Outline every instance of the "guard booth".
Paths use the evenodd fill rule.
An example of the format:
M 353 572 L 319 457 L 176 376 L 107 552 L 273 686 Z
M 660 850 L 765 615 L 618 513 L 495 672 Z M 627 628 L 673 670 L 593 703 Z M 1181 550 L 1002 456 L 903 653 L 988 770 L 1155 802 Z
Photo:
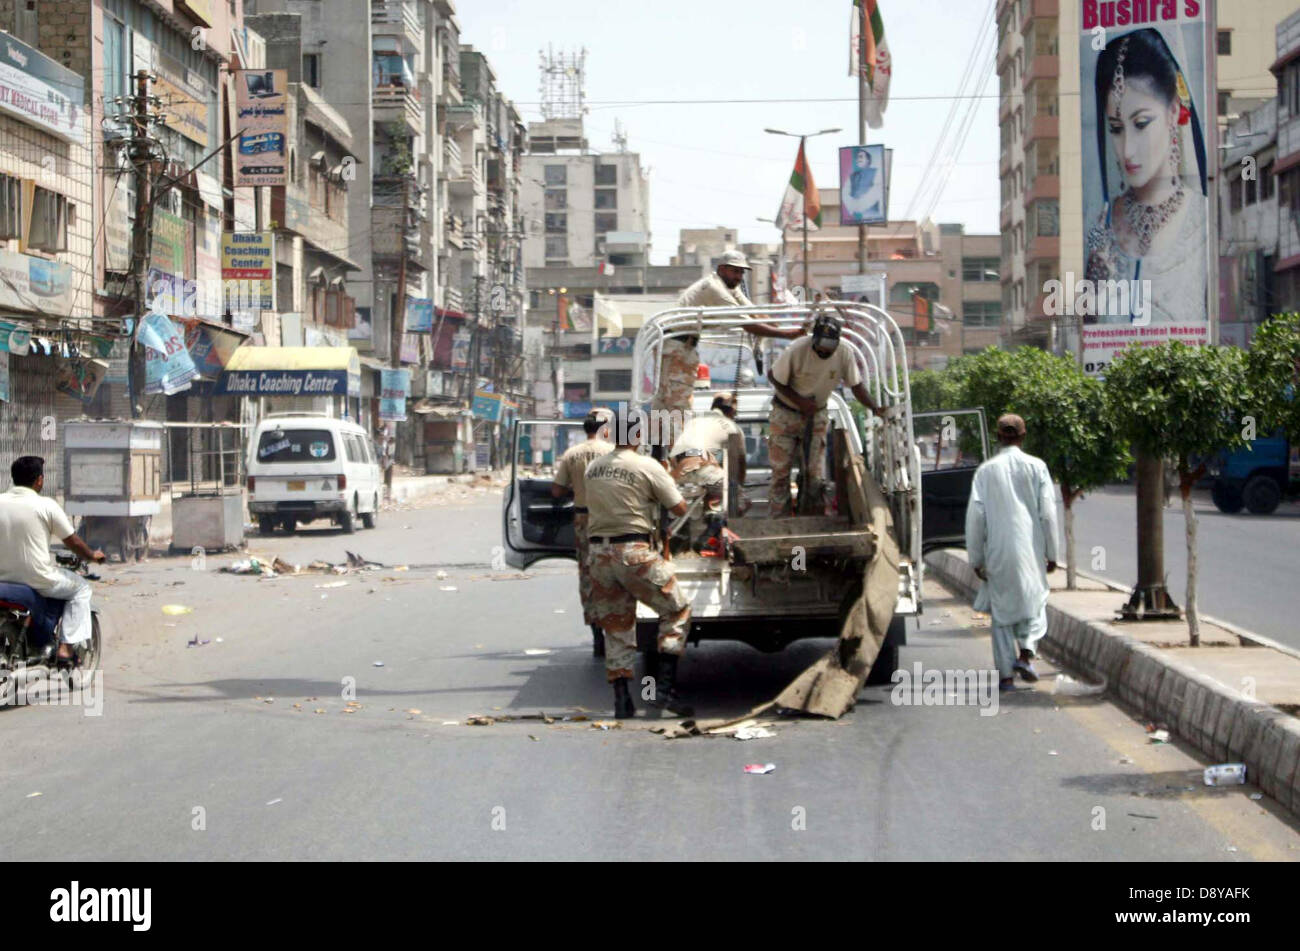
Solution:
M 249 426 L 242 424 L 222 422 L 218 423 L 166 423 L 169 471 L 176 473 L 178 447 L 183 447 L 186 478 L 169 483 L 172 520 L 171 552 L 218 551 L 237 548 L 244 540 L 243 500 L 245 436 Z

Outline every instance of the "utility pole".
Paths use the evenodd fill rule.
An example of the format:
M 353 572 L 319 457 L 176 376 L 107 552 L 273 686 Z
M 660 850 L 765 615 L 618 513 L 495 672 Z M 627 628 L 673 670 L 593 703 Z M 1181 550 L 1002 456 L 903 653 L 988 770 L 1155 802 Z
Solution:
M 866 106 L 868 90 L 865 71 L 860 67 L 858 73 L 859 95 L 859 144 L 865 146 L 867 142 L 867 115 Z M 861 222 L 858 226 L 858 273 L 864 275 L 867 271 L 868 245 L 867 237 L 868 226 Z M 871 23 L 867 22 L 862 25 L 864 30 L 869 29 Z M 879 173 L 883 179 L 885 169 L 882 168 Z M 882 305 L 886 302 L 882 298 Z
M 147 378 L 145 359 L 140 343 L 141 324 L 147 312 L 147 273 L 151 251 L 152 223 L 151 219 L 153 166 L 156 156 L 150 126 L 154 118 L 149 91 L 150 74 L 142 69 L 135 74 L 135 94 L 131 99 L 131 120 L 132 134 L 128 152 L 136 179 L 135 216 L 132 237 L 132 281 L 134 304 L 134 317 L 128 359 L 128 393 L 132 418 L 138 419 L 142 412 L 142 400 Z
M 402 179 L 398 225 L 398 271 L 395 310 L 391 330 L 391 361 L 394 369 L 401 369 L 401 344 L 405 327 L 406 285 L 406 245 L 407 204 L 409 193 L 409 180 L 404 172 Z

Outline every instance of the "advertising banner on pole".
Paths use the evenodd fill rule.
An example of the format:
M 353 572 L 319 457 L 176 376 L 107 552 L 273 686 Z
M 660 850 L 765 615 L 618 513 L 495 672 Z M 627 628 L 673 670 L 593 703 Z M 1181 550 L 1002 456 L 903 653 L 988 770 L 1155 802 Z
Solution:
M 407 401 L 410 394 L 410 370 L 381 370 L 381 388 L 379 412 L 380 419 L 386 421 L 405 421 Z
M 198 377 L 199 373 L 185 345 L 184 332 L 164 314 L 151 313 L 144 316 L 140 330 L 139 339 L 146 351 L 146 394 L 162 393 L 169 395 L 189 388 L 191 381 Z
M 248 308 L 255 310 L 275 310 L 274 278 L 275 270 L 275 233 L 269 232 L 228 232 L 222 234 L 221 256 L 222 282 L 237 281 L 249 283 L 239 285 L 250 288 L 251 292 Z
M 1081 323 L 1084 370 L 1099 376 L 1120 350 L 1132 343 L 1155 346 L 1171 339 L 1200 345 L 1209 342 L 1209 285 L 1210 211 L 1207 184 L 1208 164 L 1217 158 L 1207 152 L 1207 121 L 1213 121 L 1215 101 L 1206 70 L 1208 4 L 1200 0 L 1142 3 L 1071 0 L 1080 4 L 1080 61 L 1085 275 L 1067 274 L 1043 287 L 1049 316 L 1072 315 Z
M 839 149 L 840 183 L 840 225 L 853 225 L 883 223 L 887 220 L 888 206 L 889 167 L 892 159 L 892 151 L 879 144 L 843 147 Z
M 236 76 L 236 119 L 238 138 L 235 148 L 234 186 L 286 186 L 288 179 L 288 125 L 287 70 L 240 70 Z

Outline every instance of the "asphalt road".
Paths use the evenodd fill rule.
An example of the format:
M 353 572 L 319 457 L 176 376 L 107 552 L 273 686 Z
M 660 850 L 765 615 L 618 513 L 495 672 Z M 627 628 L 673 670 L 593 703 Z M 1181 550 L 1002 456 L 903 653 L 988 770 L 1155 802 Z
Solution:
M 1038 859 L 1201 860 L 1300 859 L 1300 827 L 1250 786 L 1216 790 L 1200 784 L 1201 760 L 1177 745 L 1149 745 L 1143 727 L 1105 701 L 1053 698 L 1049 681 L 1005 699 L 992 717 L 971 705 L 910 706 L 892 703 L 888 687 L 867 689 L 855 711 L 839 721 L 780 721 L 773 738 L 739 742 L 726 736 L 664 741 L 640 718 L 608 733 L 581 721 L 518 720 L 487 726 L 462 725 L 467 715 L 609 712 L 611 697 L 580 621 L 572 566 L 545 562 L 523 577 L 490 568 L 499 528 L 497 493 L 471 494 L 466 505 L 384 513 L 379 529 L 345 537 L 327 529 L 254 543 L 254 548 L 296 561 L 342 561 L 345 548 L 392 567 L 360 575 L 259 579 L 216 572 L 230 556 L 212 557 L 198 571 L 184 558 L 109 569 L 100 600 L 116 624 L 107 648 L 103 716 L 87 717 L 78 707 L 19 707 L 0 712 L 0 854 L 10 859 L 321 860 L 394 859 Z M 826 645 L 812 642 L 772 656 L 732 643 L 692 649 L 682 666 L 683 686 L 706 715 L 743 710 L 775 693 Z M 907 668 L 988 668 L 991 654 L 986 630 L 971 629 L 968 609 L 935 592 L 902 657 Z M 356 713 L 344 713 L 346 679 L 355 678 Z M 747 763 L 775 763 L 770 775 L 746 775 Z M 193 607 L 185 616 L 163 614 L 166 603 Z
M 1206 493 L 1197 493 L 1193 500 L 1198 522 L 1198 603 L 1201 611 L 1300 649 L 1300 628 L 1295 624 L 1300 602 L 1300 504 L 1286 501 L 1273 515 L 1223 514 L 1216 509 Z M 1114 487 L 1090 495 L 1076 504 L 1077 562 L 1082 569 L 1126 585 L 1136 582 L 1136 502 L 1132 487 Z M 1172 596 L 1179 605 L 1185 604 L 1187 558 L 1185 524 L 1181 503 L 1176 497 L 1164 511 L 1165 570 Z M 1117 609 L 1125 599 L 1117 594 Z

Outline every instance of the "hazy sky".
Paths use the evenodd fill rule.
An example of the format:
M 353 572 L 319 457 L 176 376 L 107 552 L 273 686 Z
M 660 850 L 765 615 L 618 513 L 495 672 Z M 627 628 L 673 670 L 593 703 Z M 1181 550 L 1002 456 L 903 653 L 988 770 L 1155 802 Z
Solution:
M 517 103 L 526 121 L 539 119 L 539 51 L 551 44 L 559 51 L 587 47 L 587 136 L 592 149 L 611 150 L 616 118 L 649 171 L 654 263 L 665 263 L 675 251 L 680 227 L 738 227 L 742 241 L 778 242 L 778 232 L 754 218 L 774 218 L 793 165 L 798 141 L 763 133 L 765 126 L 800 133 L 838 126 L 844 131 L 809 141 L 809 157 L 818 187 L 838 187 L 837 147 L 857 140 L 856 83 L 848 75 L 850 0 L 731 0 L 647 0 L 456 0 L 463 41 L 488 54 L 503 92 Z M 977 37 L 983 50 L 993 47 L 991 0 L 879 0 L 894 64 L 891 97 L 882 130 L 868 130 L 868 139 L 895 149 L 889 215 L 901 219 L 918 189 Z M 990 67 L 969 135 L 933 219 L 964 223 L 970 233 L 995 233 L 999 213 L 997 83 Z M 824 100 L 798 102 L 642 104 L 645 100 L 773 100 Z

